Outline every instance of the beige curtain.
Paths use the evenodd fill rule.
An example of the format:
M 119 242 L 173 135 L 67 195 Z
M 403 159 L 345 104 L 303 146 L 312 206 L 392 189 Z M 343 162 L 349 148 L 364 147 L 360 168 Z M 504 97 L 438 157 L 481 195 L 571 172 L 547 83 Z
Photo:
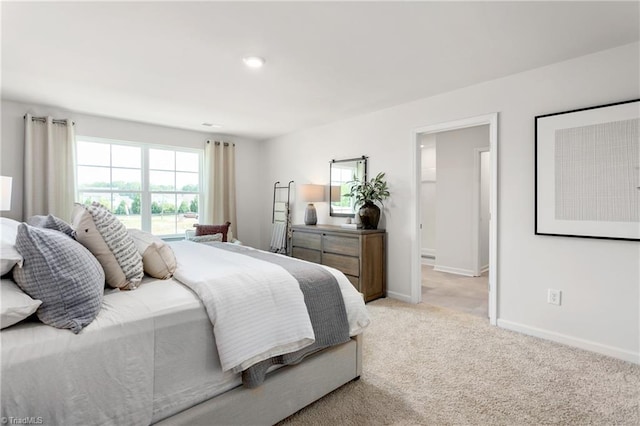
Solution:
M 24 220 L 34 215 L 41 215 L 52 214 L 67 221 L 71 221 L 71 214 L 75 197 L 75 138 L 73 121 L 66 119 L 58 120 L 51 117 L 35 117 L 28 113 L 25 117 L 24 191 L 23 214 Z
M 238 238 L 238 231 L 236 213 L 235 168 L 235 145 L 230 143 L 207 141 L 205 148 L 204 175 L 205 180 L 202 218 L 199 222 L 203 224 L 223 224 L 227 221 L 231 222 L 231 228 L 233 232 L 233 237 Z

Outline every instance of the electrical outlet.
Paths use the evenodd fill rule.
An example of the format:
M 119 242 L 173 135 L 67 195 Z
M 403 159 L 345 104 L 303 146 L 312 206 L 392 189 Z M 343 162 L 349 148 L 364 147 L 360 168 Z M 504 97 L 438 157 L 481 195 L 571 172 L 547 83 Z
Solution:
M 548 289 L 548 296 L 547 301 L 549 304 L 560 305 L 561 305 L 561 294 L 562 294 L 561 290 L 552 289 Z

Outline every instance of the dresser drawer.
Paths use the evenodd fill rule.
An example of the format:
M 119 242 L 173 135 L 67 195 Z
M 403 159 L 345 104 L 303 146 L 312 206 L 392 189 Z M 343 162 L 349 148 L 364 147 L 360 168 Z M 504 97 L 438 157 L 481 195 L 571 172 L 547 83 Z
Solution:
M 322 262 L 323 264 L 337 269 L 347 275 L 351 275 L 357 277 L 359 276 L 359 259 L 356 257 L 352 257 L 346 256 L 327 253 L 322 253 Z
M 359 238 L 355 237 L 350 237 L 331 235 L 324 235 L 324 240 L 323 251 L 329 253 L 343 254 L 352 256 L 357 257 L 359 256 Z
M 292 247 L 301 247 L 310 249 L 321 250 L 322 244 L 322 237 L 320 234 L 304 232 L 294 231 L 292 235 Z
M 317 250 L 313 250 L 299 247 L 292 247 L 292 257 L 316 263 L 321 263 L 321 252 Z

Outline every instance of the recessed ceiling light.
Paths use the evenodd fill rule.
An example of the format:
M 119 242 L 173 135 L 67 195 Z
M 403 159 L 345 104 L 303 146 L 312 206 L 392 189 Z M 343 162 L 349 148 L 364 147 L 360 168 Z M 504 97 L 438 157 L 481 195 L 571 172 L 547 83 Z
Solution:
M 424 145 L 422 144 L 421 143 L 420 148 L 424 148 Z
M 215 128 L 219 128 L 223 127 L 220 125 L 206 122 L 201 124 L 203 126 Z
M 256 56 L 247 56 L 243 58 L 245 65 L 251 68 L 260 68 L 264 65 L 265 61 L 263 58 Z

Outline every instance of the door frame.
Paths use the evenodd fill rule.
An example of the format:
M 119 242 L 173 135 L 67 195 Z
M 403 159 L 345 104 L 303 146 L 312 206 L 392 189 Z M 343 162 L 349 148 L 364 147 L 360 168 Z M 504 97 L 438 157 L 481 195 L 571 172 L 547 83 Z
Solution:
M 481 186 L 482 182 L 481 177 L 481 153 L 486 152 L 491 153 L 490 147 L 481 147 L 479 148 L 474 148 L 474 154 L 473 165 L 474 181 L 472 199 L 472 239 L 473 261 L 473 270 L 474 276 L 480 276 L 482 266 L 480 262 L 481 249 L 480 228 L 481 211 L 480 207 L 481 203 Z M 491 212 L 489 215 L 489 219 L 491 222 Z
M 411 182 L 413 196 L 412 223 L 413 230 L 411 245 L 411 303 L 418 303 L 422 302 L 421 275 L 421 208 L 420 197 L 421 169 L 420 136 L 424 134 L 435 133 L 485 125 L 489 125 L 489 141 L 491 156 L 490 228 L 489 237 L 490 242 L 489 257 L 489 293 L 488 308 L 490 325 L 497 325 L 498 309 L 498 276 L 497 272 L 498 264 L 498 166 L 499 162 L 498 147 L 498 112 L 441 123 L 429 125 L 414 129 L 411 136 L 411 145 L 413 173 L 413 178 Z

